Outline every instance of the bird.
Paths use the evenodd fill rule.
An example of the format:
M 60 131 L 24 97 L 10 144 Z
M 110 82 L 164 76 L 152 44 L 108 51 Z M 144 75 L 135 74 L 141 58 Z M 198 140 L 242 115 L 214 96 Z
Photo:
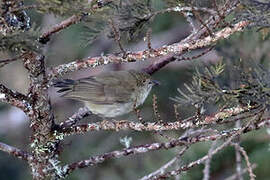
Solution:
M 92 113 L 105 118 L 111 118 L 119 116 L 126 114 L 130 112 L 139 106 L 142 105 L 149 94 L 153 86 L 161 84 L 159 82 L 153 79 L 150 75 L 145 72 L 137 70 L 133 70 L 103 72 L 95 76 L 91 76 L 75 80 L 69 79 L 58 80 L 53 83 L 54 87 L 59 88 L 58 93 L 64 93 L 60 96 L 66 98 L 78 100 L 84 103 L 85 105 Z

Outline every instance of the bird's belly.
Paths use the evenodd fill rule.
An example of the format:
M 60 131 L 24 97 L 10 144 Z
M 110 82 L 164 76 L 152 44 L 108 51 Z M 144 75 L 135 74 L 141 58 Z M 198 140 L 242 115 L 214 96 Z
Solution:
M 118 104 L 120 103 L 110 104 L 102 104 L 104 105 L 99 104 L 95 104 L 87 102 L 85 102 L 86 107 L 93 113 L 99 115 L 103 116 L 104 117 L 114 117 L 122 115 L 128 113 L 133 110 L 133 103 L 124 103 Z

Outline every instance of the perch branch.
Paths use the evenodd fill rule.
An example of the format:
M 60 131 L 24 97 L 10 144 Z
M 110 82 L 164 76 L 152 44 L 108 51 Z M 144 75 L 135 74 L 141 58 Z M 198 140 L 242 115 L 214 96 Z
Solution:
M 88 109 L 89 108 L 83 107 L 85 108 L 80 108 L 77 113 L 74 114 L 65 121 L 61 123 L 60 122 L 60 126 L 59 124 L 60 128 L 65 128 L 70 127 L 74 125 L 79 121 L 85 117 L 92 114 L 91 113 Z
M 252 117 L 256 114 L 262 110 L 254 108 L 256 109 L 240 107 L 236 107 L 234 108 L 224 109 L 224 110 L 215 114 L 210 116 L 206 116 L 204 119 L 196 120 L 196 117 L 191 117 L 184 120 L 172 122 L 147 122 L 143 123 L 139 122 L 135 122 L 124 120 L 118 121 L 120 120 L 104 120 L 99 122 L 86 124 L 77 125 L 69 127 L 64 127 L 59 129 L 59 133 L 64 133 L 65 136 L 76 134 L 81 134 L 92 131 L 109 130 L 119 131 L 120 130 L 148 131 L 154 131 L 177 130 L 182 129 L 193 128 L 206 125 L 221 124 L 226 123 L 233 122 L 250 117 Z M 246 116 L 240 117 L 241 114 Z M 247 115 L 244 113 L 251 113 Z

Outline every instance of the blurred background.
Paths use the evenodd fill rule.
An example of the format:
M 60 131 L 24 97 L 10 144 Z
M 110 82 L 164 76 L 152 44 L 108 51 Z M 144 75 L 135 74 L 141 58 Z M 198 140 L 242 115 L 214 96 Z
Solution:
M 243 63 L 252 61 L 262 65 L 268 70 L 270 53 L 270 44 L 267 37 L 263 39 L 256 29 L 234 35 L 228 39 L 220 41 L 212 51 L 198 59 L 187 62 L 175 62 L 162 69 L 153 75 L 156 80 L 160 81 L 162 85 L 154 88 L 141 108 L 143 119 L 147 121 L 154 121 L 152 105 L 152 95 L 155 94 L 158 98 L 159 113 L 164 121 L 175 121 L 175 117 L 173 105 L 176 103 L 169 99 L 178 95 L 177 88 L 183 89 L 183 84 L 191 82 L 195 68 L 203 68 L 217 63 L 221 61 L 229 66 L 242 59 Z M 94 39 L 91 44 L 86 43 L 83 33 L 85 29 L 85 25 L 77 24 L 55 35 L 43 51 L 46 56 L 47 67 L 51 67 L 86 57 L 110 53 L 120 52 L 118 45 L 105 32 Z M 164 150 L 110 160 L 96 166 L 76 171 L 66 179 L 73 180 L 92 179 L 106 180 L 129 179 L 131 177 L 137 179 L 155 170 L 175 156 L 179 148 Z M 83 159 L 92 156 L 124 148 L 120 141 L 121 138 L 128 137 L 132 138 L 132 146 L 155 142 L 163 142 L 168 141 L 158 134 L 147 132 L 135 132 L 131 131 L 107 132 L 101 131 L 88 133 L 84 135 L 70 137 L 66 139 L 63 145 L 62 162 L 67 163 Z M 14 107 L 0 103 L 0 141 L 27 150 L 30 136 L 29 121 L 22 111 Z M 178 42 L 189 34 L 191 29 L 185 19 L 176 13 L 166 13 L 156 17 L 148 26 L 152 28 L 152 44 L 153 48 Z M 269 165 L 270 160 L 269 143 L 270 137 L 266 128 L 243 135 L 241 144 L 247 152 L 251 162 L 258 164 L 255 173 L 258 180 L 268 180 L 270 176 Z M 13 89 L 26 94 L 29 83 L 26 71 L 21 62 L 17 61 L 0 69 L 0 82 Z M 16 159 L 0 151 L 0 179 L 17 180 L 31 179 L 30 170 L 25 162 Z M 235 172 L 235 152 L 232 147 L 228 147 L 220 153 L 213 157 L 211 164 L 211 179 L 216 180 L 224 179 Z M 84 105 L 76 101 L 62 98 L 57 94 L 55 88 L 50 88 L 50 95 L 55 115 L 58 122 L 64 121 Z M 109 71 L 127 69 L 141 69 L 154 61 L 146 61 L 144 62 L 101 66 L 94 69 L 90 69 L 68 74 L 64 78 L 76 79 L 97 74 L 103 71 Z M 53 15 L 46 15 L 28 10 L 29 15 L 36 26 L 41 27 L 41 32 L 45 31 L 55 24 L 60 22 L 64 19 Z M 179 166 L 199 158 L 207 153 L 211 143 L 200 143 L 191 146 L 179 163 Z M 133 40 L 122 40 L 126 51 L 137 51 L 147 48 L 147 44 L 143 39 L 146 33 L 139 33 Z M 202 165 L 181 174 L 181 179 L 188 180 L 202 179 L 203 171 Z M 193 114 L 193 109 L 187 106 L 180 106 L 179 111 L 183 119 Z M 118 118 L 133 121 L 138 121 L 133 113 Z M 99 121 L 100 117 L 92 116 L 87 118 L 81 122 L 92 122 Z M 184 132 L 180 130 L 165 133 L 176 138 Z M 162 9 L 165 4 L 161 1 L 154 1 L 155 9 Z M 8 54 L 0 53 L 2 59 L 9 58 Z M 196 51 L 186 55 L 191 56 L 201 52 Z

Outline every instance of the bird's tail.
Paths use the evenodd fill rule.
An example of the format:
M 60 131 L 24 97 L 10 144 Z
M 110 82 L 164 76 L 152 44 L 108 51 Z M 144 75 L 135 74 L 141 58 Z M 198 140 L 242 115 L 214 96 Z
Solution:
M 74 86 L 77 83 L 73 80 L 69 79 L 65 79 L 61 80 L 57 80 L 53 81 L 53 86 L 59 88 L 60 88 L 57 92 L 59 93 L 71 91 L 73 90 Z

